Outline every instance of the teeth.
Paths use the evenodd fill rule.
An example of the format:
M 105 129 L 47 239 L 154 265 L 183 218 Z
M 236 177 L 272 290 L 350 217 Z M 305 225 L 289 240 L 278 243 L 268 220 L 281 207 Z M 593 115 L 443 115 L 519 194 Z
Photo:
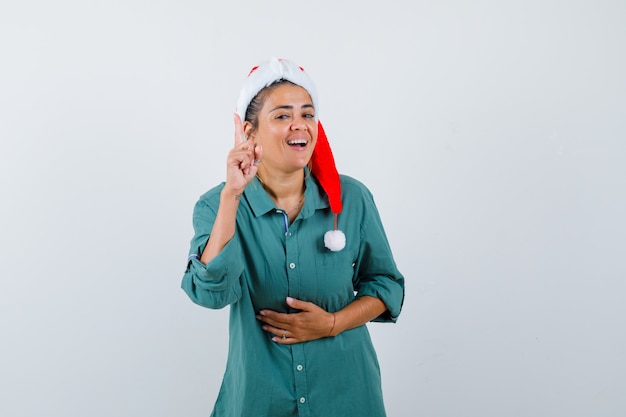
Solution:
M 294 139 L 296 140 L 292 140 L 288 141 L 288 144 L 291 145 L 304 145 L 308 142 L 304 139 Z

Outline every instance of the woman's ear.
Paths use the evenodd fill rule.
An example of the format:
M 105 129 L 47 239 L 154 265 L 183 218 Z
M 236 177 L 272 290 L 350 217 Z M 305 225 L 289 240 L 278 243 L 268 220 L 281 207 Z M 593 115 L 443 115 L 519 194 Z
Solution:
M 247 139 L 251 139 L 252 135 L 253 135 L 254 129 L 253 125 L 249 121 L 245 121 L 243 124 L 243 132 L 245 136 Z

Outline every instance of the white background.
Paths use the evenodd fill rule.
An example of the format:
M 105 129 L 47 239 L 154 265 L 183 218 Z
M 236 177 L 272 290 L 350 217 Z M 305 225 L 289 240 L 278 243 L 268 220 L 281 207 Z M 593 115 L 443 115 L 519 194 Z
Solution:
M 389 417 L 626 416 L 626 260 L 626 154 L 626 3 L 620 0 L 568 1 L 236 1 L 3 1 L 0 6 L 0 416 L 110 417 L 207 416 L 216 397 L 225 363 L 228 310 L 212 311 L 193 305 L 179 288 L 192 231 L 191 210 L 198 196 L 224 178 L 224 158 L 233 141 L 232 115 L 239 88 L 250 67 L 272 56 L 289 58 L 305 68 L 318 85 L 321 115 L 340 170 L 365 182 L 375 195 L 396 259 L 408 282 L 405 308 L 397 325 L 370 324 L 381 365 Z

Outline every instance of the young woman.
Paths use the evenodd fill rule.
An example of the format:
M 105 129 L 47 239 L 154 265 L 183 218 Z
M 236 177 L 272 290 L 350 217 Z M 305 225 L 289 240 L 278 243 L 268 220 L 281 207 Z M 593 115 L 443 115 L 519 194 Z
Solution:
M 338 174 L 326 136 L 316 115 L 317 95 L 313 82 L 301 68 L 286 60 L 271 59 L 262 65 L 254 68 L 244 83 L 237 106 L 234 146 L 227 156 L 226 180 L 201 196 L 194 209 L 193 220 L 195 235 L 192 240 L 188 265 L 181 285 L 194 303 L 214 309 L 230 306 L 229 354 L 221 389 L 212 413 L 214 417 L 256 416 L 271 417 L 294 416 L 332 417 L 361 416 L 376 417 L 385 415 L 378 362 L 366 325 L 368 321 L 396 322 L 404 297 L 404 280 L 395 263 L 371 193 L 363 184 L 352 178 Z

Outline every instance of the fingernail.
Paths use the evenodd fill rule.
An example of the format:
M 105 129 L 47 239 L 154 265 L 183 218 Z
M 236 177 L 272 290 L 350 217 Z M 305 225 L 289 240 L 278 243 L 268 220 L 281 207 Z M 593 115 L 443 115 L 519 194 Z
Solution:
M 286 299 L 288 303 L 291 303 L 293 300 L 293 298 L 291 297 L 287 297 Z

